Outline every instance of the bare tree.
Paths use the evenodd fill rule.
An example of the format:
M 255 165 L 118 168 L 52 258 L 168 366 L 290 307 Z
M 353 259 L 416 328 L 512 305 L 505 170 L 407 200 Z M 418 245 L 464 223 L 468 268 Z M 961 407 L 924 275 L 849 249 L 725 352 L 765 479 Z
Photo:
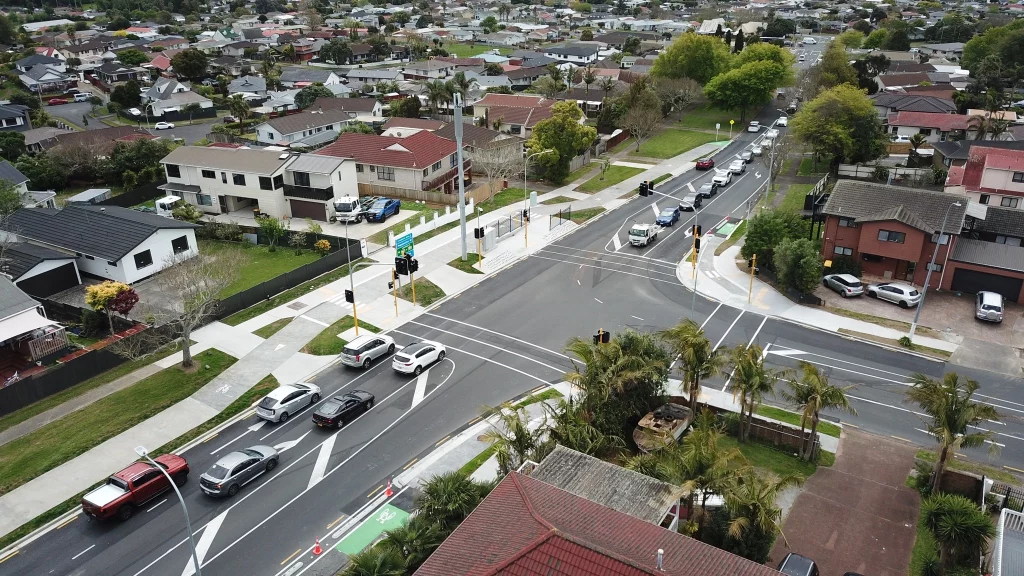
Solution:
M 636 143 L 638 152 L 642 143 L 650 138 L 661 122 L 662 116 L 661 112 L 657 107 L 647 106 L 634 106 L 623 116 L 620 122 L 620 126 L 627 131 Z
M 657 78 L 653 86 L 660 100 L 671 107 L 671 110 L 677 112 L 680 121 L 684 110 L 698 99 L 702 93 L 702 86 L 696 81 L 689 78 Z
M 783 137 L 774 141 L 773 145 L 774 149 L 774 155 L 770 146 L 762 149 L 762 162 L 769 171 L 771 175 L 771 180 L 773 184 L 773 188 L 778 189 L 778 179 L 787 158 L 793 149 L 792 143 L 792 139 L 788 137 Z
M 486 177 L 489 190 L 488 195 L 488 201 L 492 198 L 495 192 L 495 186 L 499 184 L 504 180 L 517 173 L 522 166 L 522 144 L 519 138 L 509 138 L 501 140 L 494 141 L 488 145 L 475 148 L 472 154 L 473 166 L 483 172 Z

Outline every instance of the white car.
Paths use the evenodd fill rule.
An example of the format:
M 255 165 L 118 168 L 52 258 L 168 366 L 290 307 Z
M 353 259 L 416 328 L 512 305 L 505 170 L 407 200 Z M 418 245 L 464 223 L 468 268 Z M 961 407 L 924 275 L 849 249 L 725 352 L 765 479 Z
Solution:
M 732 177 L 732 173 L 728 170 L 716 170 L 716 174 L 711 181 L 721 187 L 728 185 L 731 181 Z
M 374 361 L 395 351 L 396 346 L 393 338 L 387 335 L 379 334 L 364 334 L 349 342 L 344 348 L 340 356 L 341 362 L 348 366 L 355 367 L 370 368 Z
M 176 126 L 172 123 L 166 122 L 159 122 L 154 125 L 155 130 L 173 129 Z
M 746 168 L 746 163 L 743 159 L 732 161 L 729 165 L 728 170 L 733 174 L 741 174 L 745 172 Z
M 773 140 L 779 137 L 779 130 L 775 129 L 770 129 L 765 132 L 764 138 L 767 140 Z
M 778 119 L 776 123 L 777 126 L 784 127 L 788 126 L 788 116 L 783 116 Z
M 891 137 L 893 143 L 910 143 L 910 137 L 906 135 L 895 135 Z
M 445 346 L 437 342 L 424 340 L 418 343 L 407 346 L 394 355 L 392 365 L 394 370 L 401 373 L 419 375 L 429 366 L 444 359 L 446 352 Z
M 763 152 L 763 149 L 761 145 L 757 144 L 751 147 L 751 153 L 755 156 L 761 156 Z
M 286 422 L 290 416 L 296 414 L 306 407 L 316 404 L 321 398 L 321 391 L 320 387 L 310 383 L 298 383 L 287 385 L 283 385 L 272 391 L 259 402 L 256 411 L 257 416 L 272 422 Z
M 128 113 L 134 116 L 141 116 L 142 114 L 141 110 L 137 108 L 131 108 L 127 110 Z
M 749 123 L 747 130 L 749 132 L 759 132 L 760 128 L 760 124 L 759 121 L 753 121 Z

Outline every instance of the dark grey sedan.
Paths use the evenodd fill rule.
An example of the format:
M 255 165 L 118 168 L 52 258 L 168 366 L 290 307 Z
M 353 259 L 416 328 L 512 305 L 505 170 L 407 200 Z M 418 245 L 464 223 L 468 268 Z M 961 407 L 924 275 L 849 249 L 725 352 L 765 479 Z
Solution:
M 204 474 L 200 478 L 200 486 L 203 492 L 211 496 L 234 496 L 245 485 L 264 473 L 272 471 L 278 464 L 279 454 L 273 447 L 262 445 L 252 447 L 232 452 L 222 457 Z

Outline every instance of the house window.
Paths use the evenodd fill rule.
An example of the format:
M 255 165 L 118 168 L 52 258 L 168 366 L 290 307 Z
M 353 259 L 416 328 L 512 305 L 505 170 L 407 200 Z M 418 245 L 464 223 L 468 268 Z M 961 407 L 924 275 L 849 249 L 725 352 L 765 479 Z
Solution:
M 926 265 L 926 270 L 930 268 L 932 272 L 941 272 L 943 268 L 943 264 L 932 264 L 930 263 Z
M 165 166 L 168 177 L 180 178 L 181 177 L 180 173 L 180 169 L 178 165 L 166 164 Z
M 920 129 L 918 133 L 924 136 L 930 136 L 932 131 L 931 129 Z
M 293 178 L 295 185 L 299 186 L 310 187 L 310 181 L 309 174 L 304 172 L 293 172 Z
M 216 178 L 216 175 L 214 171 L 208 170 L 203 170 L 202 169 L 201 174 L 203 178 L 214 179 Z
M 853 218 L 842 217 L 838 219 L 838 227 L 844 227 L 855 228 L 856 224 Z
M 523 129 L 521 125 L 513 125 L 511 126 L 510 127 L 510 133 L 513 134 L 521 134 Z
M 273 190 L 272 178 L 268 177 L 259 176 L 259 188 L 262 190 Z
M 357 173 L 361 173 L 364 171 L 363 166 L 362 164 L 356 164 L 355 169 Z
M 442 165 L 441 161 L 437 161 L 439 162 L 434 163 L 431 169 L 432 171 L 436 171 L 441 169 L 441 165 Z
M 378 166 L 376 170 L 378 179 L 382 180 L 395 181 L 395 173 L 393 167 Z
M 1021 246 L 1021 239 L 1016 237 L 1012 237 L 997 235 L 995 241 L 996 243 L 1003 244 L 1011 246 Z
M 904 243 L 905 241 L 905 233 L 901 232 L 890 231 L 884 230 L 880 230 L 878 236 L 878 240 L 883 242 Z
M 284 184 L 283 179 L 283 175 L 278 175 L 273 178 L 274 190 L 282 188 Z
M 145 250 L 145 251 L 135 254 L 134 257 L 135 264 L 137 269 L 141 269 L 152 265 L 153 263 L 152 255 L 150 250 Z
M 232 174 L 233 184 L 239 186 L 246 186 L 245 178 L 244 174 Z
M 840 255 L 851 256 L 853 252 L 851 248 L 849 248 L 838 246 L 834 246 L 834 254 Z
M 227 184 L 227 176 L 225 172 L 221 172 L 221 176 L 222 182 L 223 184 Z
M 202 194 L 197 194 L 197 204 L 204 206 L 212 206 L 212 198 L 210 195 Z
M 270 140 L 274 140 L 275 137 L 273 132 L 267 132 L 267 138 Z
M 174 254 L 180 254 L 189 250 L 189 245 L 187 236 L 184 235 L 177 238 L 173 239 L 171 243 L 172 249 Z
M 423 172 L 423 177 L 426 177 L 428 175 L 429 171 L 429 169 L 424 169 Z
M 979 203 L 985 205 L 989 204 L 990 199 L 990 195 L 988 194 L 981 194 L 979 198 Z
M 1014 172 L 1012 177 L 1012 181 L 1016 183 L 1024 183 L 1024 172 Z
M 450 167 L 455 167 L 457 164 L 457 153 L 453 153 L 450 157 Z
M 1017 208 L 1019 203 L 1019 198 L 1011 197 L 1002 197 L 1000 203 L 1001 206 L 1004 207 Z
M 942 245 L 948 244 L 949 240 L 949 234 L 942 234 L 940 239 L 940 234 L 933 234 L 930 241 L 933 243 L 939 243 Z

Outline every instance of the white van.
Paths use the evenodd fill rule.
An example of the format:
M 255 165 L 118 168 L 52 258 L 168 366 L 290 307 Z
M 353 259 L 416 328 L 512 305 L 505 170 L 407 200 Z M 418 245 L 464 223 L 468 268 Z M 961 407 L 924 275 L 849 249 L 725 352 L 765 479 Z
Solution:
M 806 44 L 816 44 L 818 43 L 816 39 L 808 36 L 809 37 L 804 37 L 802 41 Z
M 80 92 L 74 94 L 74 102 L 88 102 L 92 95 L 89 93 Z

